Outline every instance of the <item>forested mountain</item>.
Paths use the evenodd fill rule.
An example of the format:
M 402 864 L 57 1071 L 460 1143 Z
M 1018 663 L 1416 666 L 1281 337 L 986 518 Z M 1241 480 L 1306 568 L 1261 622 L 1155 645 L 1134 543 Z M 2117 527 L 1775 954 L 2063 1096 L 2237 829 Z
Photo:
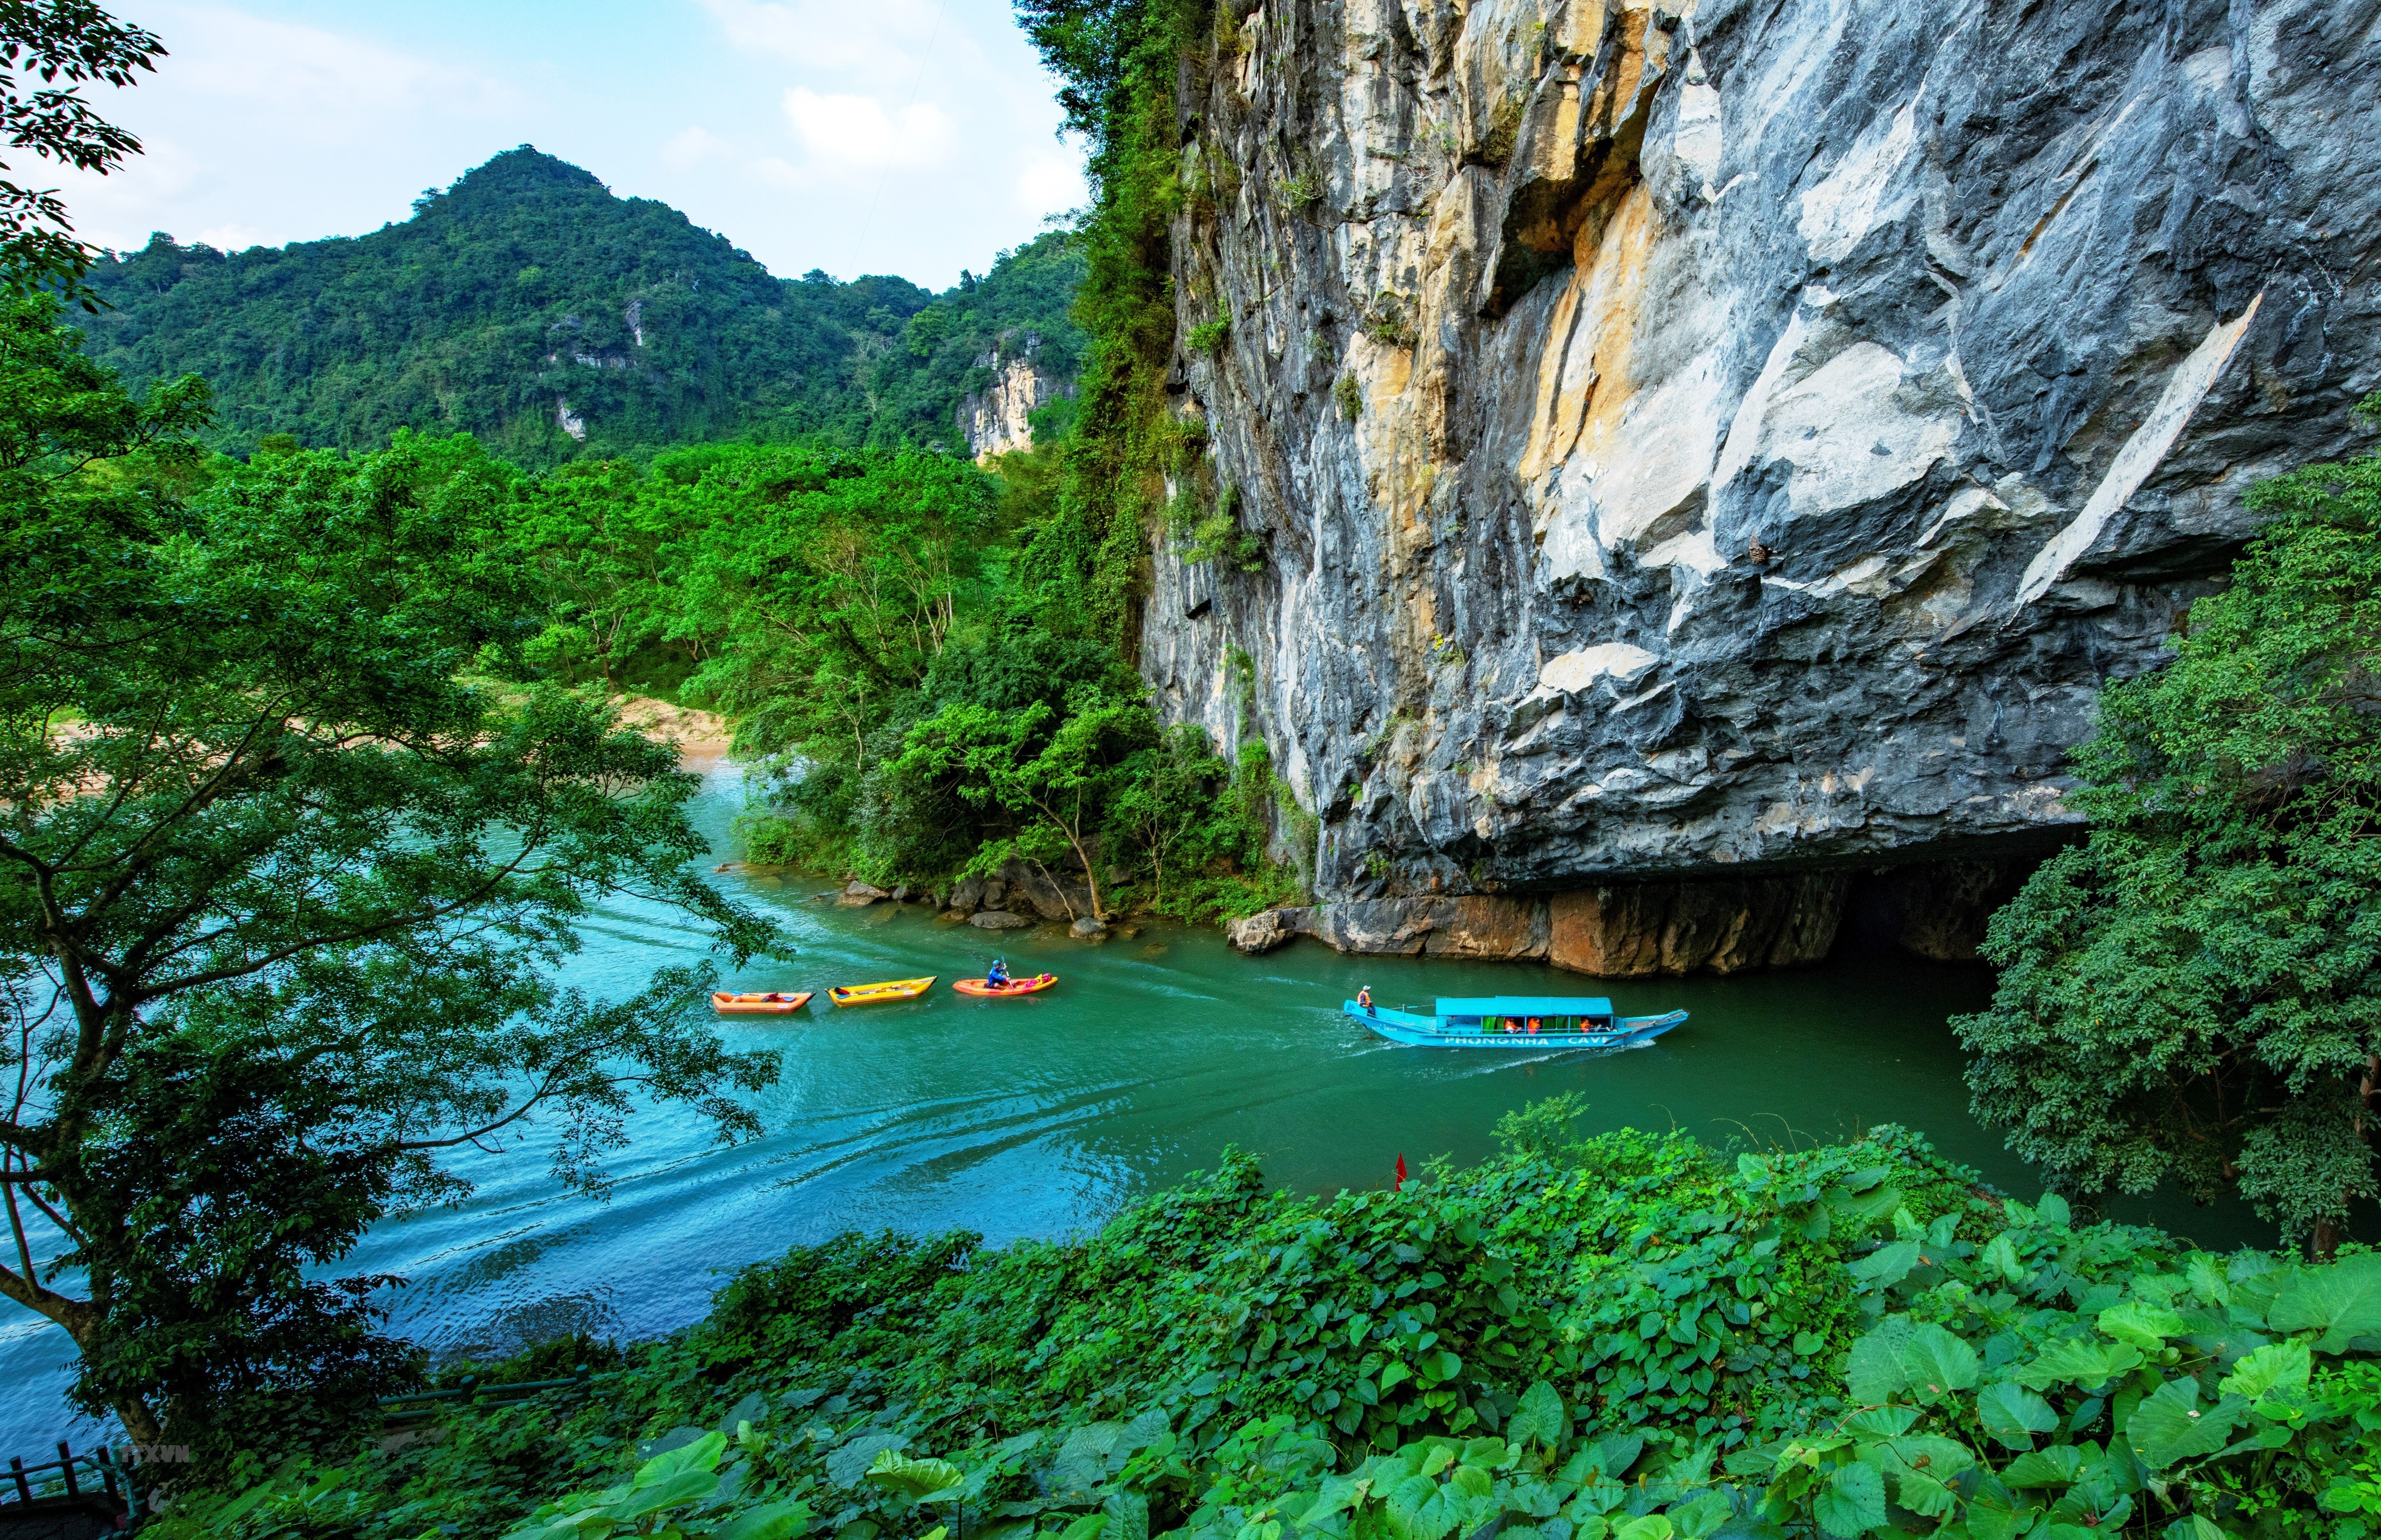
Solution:
M 748 254 L 658 200 L 617 198 L 592 174 L 525 146 L 498 155 L 444 191 L 424 194 L 410 219 L 367 235 L 226 253 L 157 235 L 145 249 L 98 264 L 90 283 L 113 309 L 84 320 L 92 354 L 135 384 L 197 371 L 217 394 L 216 446 L 244 455 L 267 434 L 290 433 L 307 447 L 378 448 L 399 428 L 471 431 L 509 458 L 531 466 L 733 435 L 965 447 L 953 423 L 962 395 L 989 384 L 1002 358 L 1037 338 L 1036 367 L 1070 380 L 1082 345 L 1067 316 L 1081 266 L 1063 236 L 1046 235 L 939 297 L 896 276 L 775 278 Z

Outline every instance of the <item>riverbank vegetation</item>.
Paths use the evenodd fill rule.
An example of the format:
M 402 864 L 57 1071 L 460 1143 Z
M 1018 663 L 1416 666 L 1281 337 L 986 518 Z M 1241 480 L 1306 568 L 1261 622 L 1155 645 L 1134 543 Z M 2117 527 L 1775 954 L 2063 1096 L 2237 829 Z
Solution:
M 2010 1131 L 2011 1147 L 2073 1193 L 2139 1193 L 2172 1179 L 2203 1200 L 2237 1191 L 2290 1241 L 2309 1240 L 2326 1255 L 2339 1243 L 2350 1208 L 2381 1195 L 2372 1130 L 2381 1092 L 2381 862 L 2374 849 L 2381 782 L 2381 455 L 2309 467 L 2252 489 L 2249 505 L 2271 519 L 2233 569 L 2231 587 L 2195 604 L 2167 668 L 2102 690 L 2096 735 L 2074 754 L 2089 839 L 2048 861 L 1992 922 L 1985 955 L 2002 967 L 1992 1009 L 1954 1022 L 1975 1058 L 1970 1074 L 1979 1117 Z M 2381 394 L 2359 411 L 2381 426 Z
M 686 1331 L 596 1358 L 591 1381 L 511 1407 L 456 1408 L 409 1440 L 328 1444 L 298 1457 L 246 1455 L 159 1524 L 161 1537 L 665 1534 L 727 1540 L 900 1540 L 958 1532 L 983 1539 L 1441 1540 L 1491 1532 L 1520 1540 L 1702 1540 L 1719 1534 L 1979 1537 L 2359 1534 L 2381 1505 L 2381 1385 L 2367 1352 L 2381 1343 L 2381 1256 L 2305 1266 L 2251 1252 L 2220 1258 L 2149 1230 L 2077 1222 L 2063 1201 L 2011 1202 L 1890 1127 L 1844 1146 L 1718 1155 L 1680 1135 L 1569 1136 L 1576 1106 L 1562 1098 L 1505 1120 L 1506 1155 L 1470 1170 L 1433 1170 L 1402 1189 L 1311 1197 L 1268 1189 L 1247 1157 L 1137 1202 L 1090 1236 L 986 1251 L 973 1235 L 843 1237 L 742 1271 Z M 590 1357 L 586 1343 L 561 1343 L 482 1374 L 526 1380 Z
M 1074 539 L 1055 478 L 1035 476 L 1069 441 L 1045 438 L 1013 481 L 941 454 L 800 446 L 711 445 L 670 451 L 645 466 L 608 461 L 519 479 L 508 536 L 534 576 L 546 618 L 524 656 L 556 679 L 653 691 L 723 711 L 736 722 L 737 751 L 765 770 L 761 803 L 743 829 L 749 856 L 931 890 L 1020 858 L 1076 875 L 1107 909 L 1117 902 L 1192 920 L 1248 912 L 1302 894 L 1295 866 L 1270 857 L 1279 788 L 1255 735 L 1228 761 L 1199 728 L 1162 724 L 1141 680 L 1084 601 L 1089 571 L 1051 550 Z

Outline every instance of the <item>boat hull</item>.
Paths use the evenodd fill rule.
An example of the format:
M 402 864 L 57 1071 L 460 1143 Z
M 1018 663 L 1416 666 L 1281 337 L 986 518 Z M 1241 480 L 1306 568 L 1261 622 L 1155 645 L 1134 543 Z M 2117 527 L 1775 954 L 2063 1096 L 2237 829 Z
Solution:
M 1476 1028 L 1454 1029 L 1442 1025 L 1439 1018 L 1378 1006 L 1366 1008 L 1350 1000 L 1342 1005 L 1345 1013 L 1380 1037 L 1403 1046 L 1516 1052 L 1582 1049 L 1611 1050 L 1644 1047 L 1688 1019 L 1687 1012 L 1676 1011 L 1657 1016 L 1616 1018 L 1608 1030 L 1526 1033 Z
M 1034 977 L 1014 980 L 1004 986 L 995 986 L 981 978 L 963 978 L 954 982 L 953 989 L 962 994 L 981 998 L 1004 998 L 1038 992 L 1056 983 L 1056 975 L 1044 974 Z
M 833 988 L 829 992 L 832 1002 L 838 1007 L 912 1000 L 925 993 L 936 980 L 936 975 L 921 978 L 891 981 L 860 986 Z
M 785 993 L 730 993 L 714 991 L 712 998 L 715 1013 L 723 1015 L 759 1015 L 793 1013 L 801 1011 L 812 997 L 812 992 Z

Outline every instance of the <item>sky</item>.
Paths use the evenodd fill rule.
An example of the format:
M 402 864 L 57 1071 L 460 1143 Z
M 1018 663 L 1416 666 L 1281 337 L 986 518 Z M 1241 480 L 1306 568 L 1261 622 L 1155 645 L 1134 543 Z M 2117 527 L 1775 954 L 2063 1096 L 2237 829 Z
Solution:
M 412 200 L 506 150 L 527 143 L 591 171 L 618 194 L 662 200 L 742 248 L 778 275 L 895 273 L 938 290 L 1045 229 L 1045 220 L 1085 202 L 1080 146 L 1059 140 L 1053 83 L 1001 0 L 414 0 L 397 6 L 341 0 L 108 0 L 115 15 L 158 33 L 171 54 L 134 89 L 85 88 L 98 110 L 141 138 L 145 152 L 104 179 L 12 153 L 20 179 L 60 188 L 79 236 L 112 249 L 138 249 L 156 231 L 228 249 L 368 232 L 409 215 Z

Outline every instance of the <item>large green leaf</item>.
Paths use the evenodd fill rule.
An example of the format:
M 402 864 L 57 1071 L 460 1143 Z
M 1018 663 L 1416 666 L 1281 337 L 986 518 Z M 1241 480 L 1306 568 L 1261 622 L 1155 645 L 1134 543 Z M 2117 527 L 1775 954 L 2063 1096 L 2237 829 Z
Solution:
M 1666 1516 L 1675 1522 L 1678 1534 L 1685 1540 L 1709 1540 L 1733 1515 L 1734 1504 L 1725 1492 L 1712 1490 L 1701 1493 L 1688 1501 L 1672 1507 Z
M 1913 1407 L 1887 1405 L 1868 1407 L 1846 1418 L 1841 1425 L 1843 1432 L 1880 1438 L 1890 1438 L 1905 1434 L 1917 1421 L 1920 1413 Z
M 2180 1316 L 2165 1306 L 2135 1300 L 2125 1300 L 2100 1312 L 2096 1322 L 2101 1332 L 2152 1353 L 2162 1350 L 2165 1339 L 2185 1336 L 2189 1330 Z
M 2275 1388 L 2303 1389 L 2310 1382 L 2313 1356 L 2307 1341 L 2295 1341 L 2265 1345 L 2241 1357 L 2218 1387 L 2226 1394 L 2241 1396 L 2253 1402 Z
M 1672 1522 L 1663 1515 L 1646 1515 L 1630 1521 L 1612 1533 L 1611 1540 L 1672 1540 L 1675 1531 Z
M 1985 1388 L 1977 1395 L 1977 1413 L 1987 1433 L 2005 1447 L 2021 1452 L 2033 1449 L 2033 1435 L 2053 1431 L 2058 1425 L 2057 1413 L 2044 1398 L 2013 1382 L 1997 1382 Z
M 2325 1266 L 2297 1267 L 2281 1286 L 2268 1317 L 2273 1329 L 2284 1332 L 2313 1330 L 2320 1333 L 2315 1350 L 2332 1354 L 2344 1350 L 2350 1338 L 2381 1331 L 2381 1254 L 2366 1254 Z
M 966 1475 L 956 1466 L 940 1460 L 917 1460 L 907 1458 L 895 1449 L 881 1449 L 866 1472 L 866 1479 L 873 1485 L 920 1500 L 963 1485 Z
M 1882 1246 L 1869 1255 L 1851 1264 L 1847 1270 L 1855 1278 L 1886 1289 L 1899 1282 L 1923 1260 L 1921 1244 L 1914 1241 L 1899 1241 Z
M 2141 1351 L 2130 1344 L 2097 1342 L 2083 1339 L 2070 1339 L 2055 1344 L 2015 1376 L 2018 1380 L 2037 1391 L 2059 1384 L 2073 1384 L 2090 1389 L 2139 1367 L 2145 1360 Z
M 887 1433 L 861 1434 L 829 1452 L 825 1459 L 825 1467 L 830 1479 L 837 1485 L 849 1489 L 859 1488 L 879 1455 L 888 1450 L 898 1451 L 906 1441 L 898 1435 Z
M 1877 1330 L 1855 1341 L 1846 1376 L 1855 1399 L 1863 1403 L 1880 1402 L 1905 1393 L 1932 1398 L 1972 1388 L 1978 1381 L 1980 1362 L 1973 1349 L 1942 1327 L 1933 1323 L 1913 1326 L 1902 1317 L 1890 1318 Z
M 2154 1470 L 2162 1470 L 2181 1460 L 2213 1454 L 2223 1448 L 2231 1430 L 2246 1413 L 2247 1403 L 2237 1396 L 2228 1397 L 2212 1409 L 2201 1409 L 2196 1380 L 2186 1378 L 2169 1381 L 2136 1407 L 2123 1429 L 2139 1457 Z
M 1840 1540 L 1854 1540 L 1867 1531 L 1883 1525 L 1886 1519 L 1885 1485 L 1882 1474 L 1871 1465 L 1854 1463 L 1838 1467 L 1815 1498 L 1813 1514 L 1822 1530 Z
M 2021 1283 L 2027 1276 L 2027 1268 L 2018 1255 L 2011 1235 L 2005 1233 L 1996 1237 L 1985 1246 L 1981 1256 L 1982 1264 L 1992 1274 L 2011 1284 Z
M 1569 1416 L 1558 1393 L 1546 1381 L 1540 1380 L 1531 1385 L 1506 1423 L 1504 1436 L 1514 1445 L 1535 1443 L 1552 1446 L 1559 1443 L 1569 1431 Z
M 1974 1463 L 1974 1457 L 1964 1445 L 1954 1439 L 1928 1434 L 1891 1438 L 1875 1451 L 1874 1458 L 1894 1479 L 1900 1504 L 1930 1517 L 1941 1518 L 1950 1513 L 1955 1498 L 1946 1484 Z

